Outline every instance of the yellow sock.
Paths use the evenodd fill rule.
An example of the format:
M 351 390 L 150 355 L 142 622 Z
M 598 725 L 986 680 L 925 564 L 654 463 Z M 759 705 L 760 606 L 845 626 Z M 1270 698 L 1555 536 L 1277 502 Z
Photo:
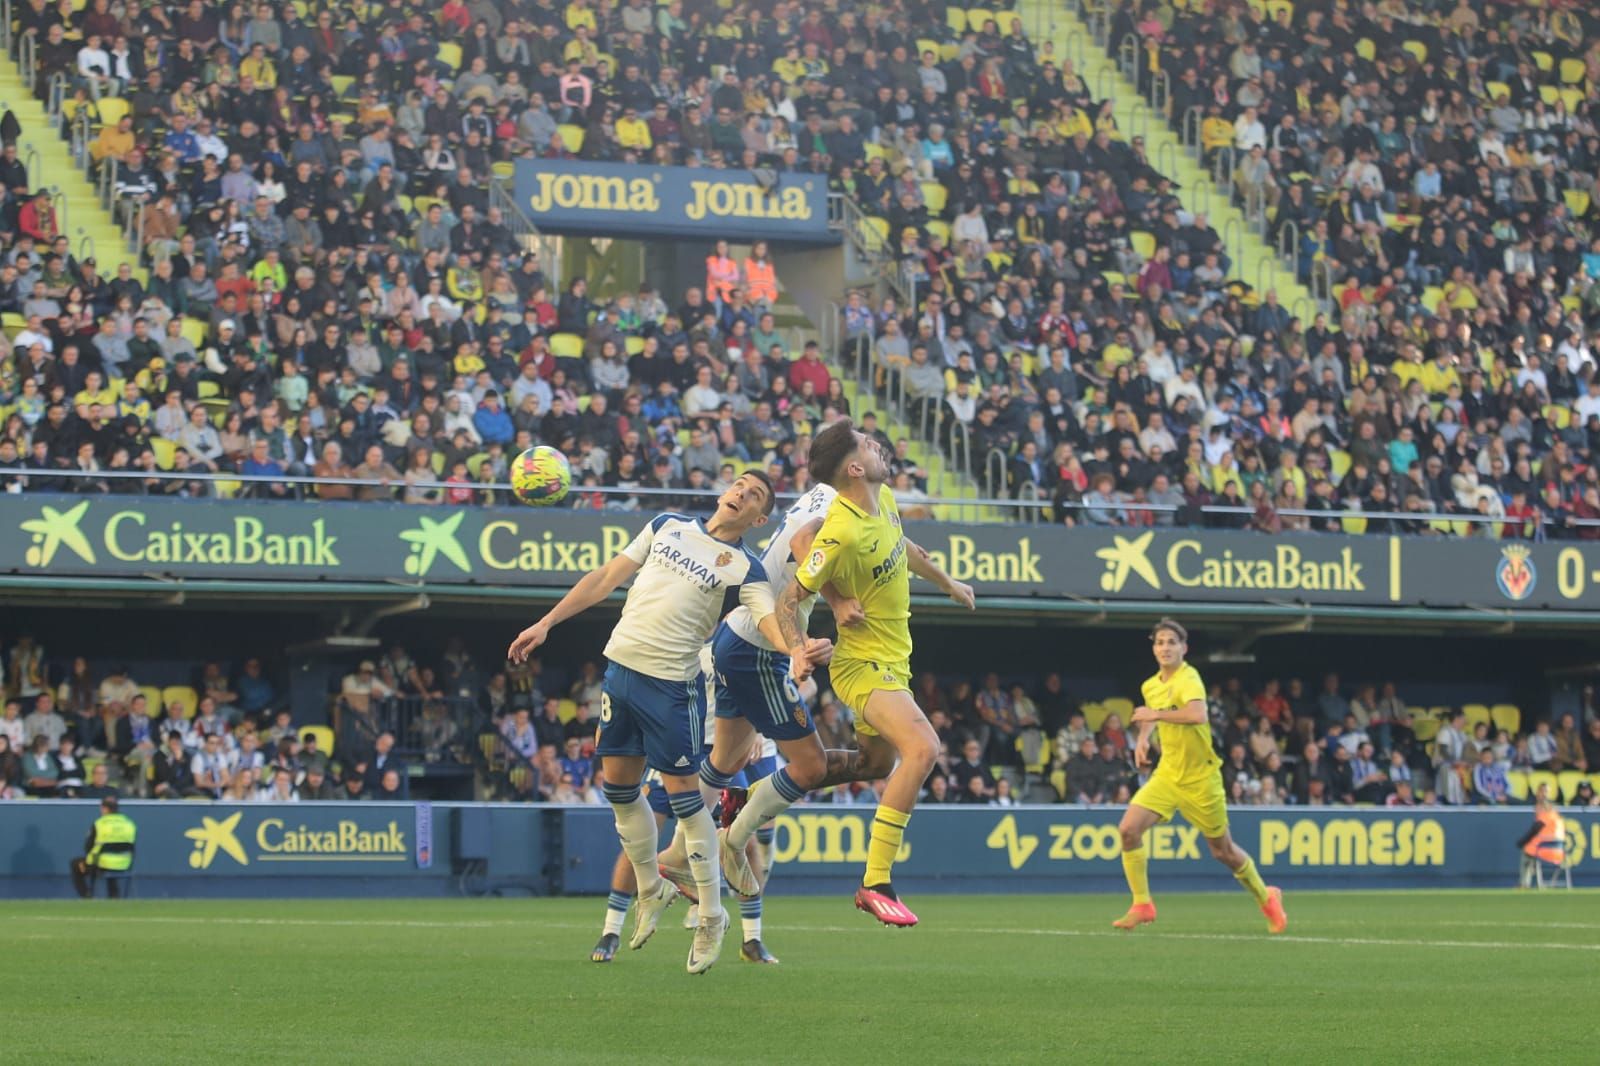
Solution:
M 1258 872 L 1252 860 L 1247 857 L 1244 865 L 1234 872 L 1235 878 L 1254 898 L 1259 905 L 1265 905 L 1268 897 L 1267 887 Z
M 1122 863 L 1126 879 L 1132 893 L 1134 905 L 1152 903 L 1148 880 L 1148 854 L 1145 846 L 1132 850 L 1123 850 L 1122 855 Z
M 864 885 L 873 886 L 889 882 L 891 878 L 891 869 L 901 845 L 905 828 L 909 821 L 909 814 L 879 804 L 872 828 L 869 845 Z

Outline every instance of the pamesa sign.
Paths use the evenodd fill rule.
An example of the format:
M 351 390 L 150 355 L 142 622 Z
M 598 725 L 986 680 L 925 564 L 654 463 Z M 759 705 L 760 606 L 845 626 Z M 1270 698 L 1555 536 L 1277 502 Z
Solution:
M 576 577 L 605 563 L 625 547 L 650 517 L 641 513 L 524 508 L 422 508 L 394 504 L 179 500 L 25 494 L 0 496 L 0 573 L 60 576 L 327 580 L 351 582 L 568 587 Z M 1209 602 L 1558 608 L 1600 611 L 1600 546 L 1590 542 L 1525 543 L 1461 538 L 1302 534 L 1287 536 L 1165 527 L 1138 532 L 1116 527 L 910 522 L 906 531 L 953 575 L 974 584 L 979 596 L 1060 597 L 1112 602 Z

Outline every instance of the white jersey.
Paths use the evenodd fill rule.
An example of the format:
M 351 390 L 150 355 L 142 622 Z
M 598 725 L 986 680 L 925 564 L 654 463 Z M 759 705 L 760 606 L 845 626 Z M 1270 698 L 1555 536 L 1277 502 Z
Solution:
M 785 514 L 765 547 L 761 560 L 767 575 L 774 602 L 795 576 L 799 563 L 793 556 L 790 545 L 795 533 L 808 523 L 824 517 L 837 494 L 835 489 L 825 484 L 818 484 L 801 496 Z M 740 606 L 727 619 L 729 627 L 745 641 L 769 651 L 778 650 L 758 631 L 757 624 L 762 616 Z M 815 598 L 805 597 L 799 605 L 799 628 L 802 635 L 806 632 Z
M 772 612 L 775 602 L 760 559 L 740 542 L 726 542 L 709 535 L 702 521 L 666 512 L 652 520 L 622 553 L 641 566 L 626 597 L 621 617 L 604 650 L 606 659 L 655 679 L 681 681 L 695 679 L 701 672 L 700 653 L 721 619 L 733 606 L 742 605 L 762 615 Z

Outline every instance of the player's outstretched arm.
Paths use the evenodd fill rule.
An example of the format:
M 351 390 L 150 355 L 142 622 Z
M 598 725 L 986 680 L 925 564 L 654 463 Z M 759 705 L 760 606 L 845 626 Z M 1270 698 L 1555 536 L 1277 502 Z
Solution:
M 970 610 L 975 609 L 975 593 L 970 585 L 955 580 L 938 566 L 924 549 L 907 538 L 909 568 L 913 574 L 935 584 L 955 602 Z
M 791 579 L 780 593 L 776 601 L 773 618 L 779 630 L 783 646 L 791 649 L 804 647 L 806 639 L 799 626 L 799 604 L 813 594 L 796 579 Z M 809 677 L 815 664 L 809 655 L 791 655 L 791 674 L 797 682 Z
M 577 615 L 602 601 L 640 569 L 640 564 L 625 555 L 619 554 L 606 564 L 582 577 L 557 604 L 538 621 L 520 632 L 508 649 L 507 660 L 516 663 L 522 662 L 547 639 L 550 630 L 559 623 Z

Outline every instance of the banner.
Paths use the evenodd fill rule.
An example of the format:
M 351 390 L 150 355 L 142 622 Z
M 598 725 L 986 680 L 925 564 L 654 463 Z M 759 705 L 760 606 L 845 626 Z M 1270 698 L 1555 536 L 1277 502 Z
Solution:
M 513 187 L 516 201 L 542 231 L 625 237 L 667 237 L 836 243 L 839 238 L 828 226 L 826 177 L 812 174 L 775 174 L 773 182 L 763 185 L 752 171 L 527 158 L 516 161 Z
M 1230 809 L 1230 834 L 1255 860 L 1265 880 L 1286 888 L 1514 887 L 1520 866 L 1516 842 L 1532 823 L 1532 808 L 1490 810 L 1429 808 L 1291 808 Z M 1118 824 L 1124 809 L 1063 806 L 1002 808 L 955 806 L 917 808 L 896 861 L 895 883 L 914 892 L 1124 891 Z M 874 812 L 871 807 L 810 805 L 793 807 L 775 820 L 773 892 L 827 891 L 861 879 Z M 1150 830 L 1146 838 L 1153 885 L 1159 890 L 1231 890 L 1233 883 L 1195 828 L 1177 819 Z M 1567 810 L 1564 815 L 1575 884 L 1592 885 L 1600 870 L 1600 814 Z M 568 818 L 583 820 L 581 831 L 569 824 L 565 836 L 602 834 L 604 811 L 568 811 Z M 607 868 L 580 881 L 569 875 L 565 891 L 605 892 Z
M 122 805 L 138 832 L 133 872 L 136 896 L 449 896 L 463 891 L 526 894 L 605 894 L 618 850 L 613 814 L 605 806 L 373 803 L 224 804 L 130 801 Z M 1532 808 L 1283 808 L 1240 808 L 1229 812 L 1231 834 L 1254 858 L 1267 881 L 1289 888 L 1512 887 L 1521 857 L 1515 841 L 1532 825 Z M 1117 807 L 1036 806 L 1001 808 L 956 806 L 920 806 L 899 853 L 895 883 L 915 892 L 1123 891 Z M 869 806 L 799 805 L 776 818 L 774 894 L 829 892 L 859 884 L 875 810 Z M 68 871 L 99 811 L 91 800 L 7 803 L 0 827 L 0 898 L 68 897 L 71 893 Z M 1231 890 L 1233 883 L 1194 828 L 1179 820 L 1151 830 L 1146 839 L 1154 884 L 1161 890 Z M 1591 888 L 1600 877 L 1600 811 L 1563 811 L 1575 884 Z
M 0 495 L 0 573 L 72 576 L 326 580 L 564 588 L 623 549 L 651 516 L 640 512 L 548 510 L 533 508 L 424 508 L 390 504 L 169 500 L 133 496 Z M 1059 597 L 1108 602 L 1223 602 L 1386 606 L 1393 605 L 1600 610 L 1600 542 L 1529 543 L 1423 537 L 1318 535 L 1270 536 L 1245 532 L 1169 529 L 1135 532 L 1112 528 L 910 522 L 906 530 L 956 578 L 973 583 L 979 596 Z

